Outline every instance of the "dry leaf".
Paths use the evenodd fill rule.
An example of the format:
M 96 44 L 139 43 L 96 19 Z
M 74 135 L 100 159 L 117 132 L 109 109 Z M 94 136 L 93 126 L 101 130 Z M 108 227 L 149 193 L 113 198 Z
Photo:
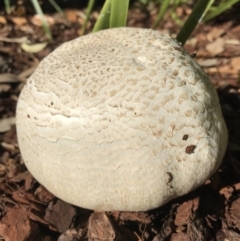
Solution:
M 215 27 L 213 28 L 212 29 L 207 35 L 207 38 L 209 42 L 211 42 L 216 39 L 220 37 L 221 35 L 225 33 L 226 30 L 222 28 L 218 28 Z
M 30 45 L 25 43 L 21 44 L 21 48 L 26 52 L 31 53 L 37 53 L 44 49 L 47 45 L 46 41 L 45 43 L 41 43 Z
M 11 19 L 13 23 L 14 23 L 18 26 L 21 26 L 27 23 L 27 22 L 26 18 L 22 17 L 12 17 Z
M 9 131 L 10 130 L 12 125 L 14 125 L 16 120 L 15 117 L 11 117 L 7 118 L 0 120 L 0 133 Z
M 73 23 L 78 21 L 79 15 L 80 15 L 80 11 L 78 10 L 72 9 L 68 9 L 64 11 L 67 19 L 68 21 Z
M 218 59 L 216 58 L 213 58 L 209 59 L 205 59 L 196 61 L 200 64 L 198 65 L 201 65 L 203 67 L 209 67 L 216 66 L 218 62 Z
M 22 80 L 21 78 L 14 74 L 6 73 L 2 74 L 0 74 L 0 83 L 18 83 L 22 81 Z
M 7 22 L 5 17 L 1 16 L 0 17 L 0 24 L 6 24 Z
M 205 47 L 208 52 L 213 56 L 214 56 L 223 52 L 224 50 L 224 40 L 221 38 L 216 39 L 214 42 L 212 42 L 206 45 L 206 47 Z
M 239 45 L 240 43 L 240 41 L 237 39 L 226 39 L 225 42 L 225 44 L 234 45 Z
M 239 71 L 240 69 L 240 57 L 235 57 L 231 59 L 231 65 L 234 70 Z
M 43 26 L 42 19 L 40 15 L 37 14 L 35 15 L 30 19 L 33 24 L 37 26 Z M 44 15 L 46 21 L 48 25 L 52 25 L 56 23 L 55 22 L 54 18 L 48 15 Z

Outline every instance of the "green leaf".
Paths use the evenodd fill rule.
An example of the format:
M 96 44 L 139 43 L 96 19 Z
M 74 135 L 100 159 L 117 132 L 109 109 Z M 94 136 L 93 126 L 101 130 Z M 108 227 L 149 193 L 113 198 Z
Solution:
M 7 14 L 10 14 L 11 12 L 10 4 L 10 0 L 4 0 L 5 8 Z
M 56 2 L 55 0 L 47 0 L 50 2 L 57 12 L 63 16 L 65 15 L 63 11 L 60 7 Z
M 203 19 L 203 21 L 208 21 L 219 15 L 230 8 L 235 4 L 239 2 L 240 2 L 240 0 L 230 0 L 223 2 L 216 7 L 214 8 L 210 8 L 209 12 L 206 15 Z
M 125 26 L 126 24 L 127 17 L 129 4 L 129 0 L 106 0 L 103 7 L 101 11 L 98 19 L 93 29 L 93 32 L 95 32 L 103 29 L 110 28 Z
M 186 41 L 189 37 L 199 22 L 201 22 L 203 16 L 207 7 L 209 7 L 209 1 L 212 1 L 210 0 L 199 0 L 194 7 L 193 11 L 192 12 L 184 24 L 177 36 L 177 41 L 184 45 Z
M 106 0 L 103 7 L 102 8 L 99 16 L 97 21 L 94 26 L 93 31 L 94 32 L 104 29 L 107 29 L 109 26 L 110 11 L 111 7 L 111 0 Z
M 86 17 L 83 25 L 81 31 L 82 34 L 85 34 L 87 23 L 90 17 L 90 15 L 92 11 L 93 7 L 95 3 L 95 0 L 89 0 L 88 3 L 86 14 Z
M 119 27 L 125 26 L 126 24 L 127 17 L 129 4 L 129 0 L 112 0 L 111 3 L 110 23 L 110 28 Z
M 161 5 L 157 18 L 154 23 L 153 26 L 154 29 L 158 26 L 167 10 L 168 10 L 168 8 L 170 4 L 170 1 L 172 0 L 164 0 L 162 4 Z
M 52 40 L 52 37 L 50 29 L 45 17 L 41 8 L 37 0 L 31 0 L 32 3 L 35 10 L 40 17 L 42 21 L 44 30 L 47 37 L 51 40 Z

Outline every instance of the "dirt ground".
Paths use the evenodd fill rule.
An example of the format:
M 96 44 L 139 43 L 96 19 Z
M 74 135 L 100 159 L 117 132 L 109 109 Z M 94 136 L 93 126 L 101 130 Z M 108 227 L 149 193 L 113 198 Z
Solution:
M 100 240 L 177 241 L 227 241 L 235 241 L 240 240 L 240 14 L 240 4 L 210 22 L 199 25 L 185 46 L 189 53 L 196 53 L 196 60 L 210 76 L 218 92 L 223 113 L 229 132 L 229 142 L 226 154 L 222 164 L 217 172 L 198 189 L 159 208 L 148 212 L 115 212 L 99 213 L 79 208 L 66 203 L 56 198 L 38 183 L 34 179 L 25 167 L 18 148 L 15 126 L 15 110 L 19 94 L 26 80 L 34 70 L 41 59 L 62 43 L 80 36 L 83 22 L 83 9 L 69 8 L 64 9 L 66 18 L 56 13 L 48 13 L 48 19 L 53 37 L 52 41 L 47 40 L 42 29 L 41 22 L 31 7 L 20 2 L 14 6 L 14 10 L 9 16 L 5 13 L 4 8 L 0 9 L 0 240 L 11 241 L 30 241 L 35 240 L 54 241 Z M 127 25 L 146 28 L 152 27 L 158 9 L 153 5 L 144 10 L 136 2 L 130 8 Z M 171 17 L 166 17 L 157 29 L 170 33 L 174 37 L 180 28 Z M 185 19 L 192 10 L 187 6 L 177 8 L 176 13 L 181 19 Z M 98 11 L 94 10 L 86 30 L 89 33 L 98 15 Z

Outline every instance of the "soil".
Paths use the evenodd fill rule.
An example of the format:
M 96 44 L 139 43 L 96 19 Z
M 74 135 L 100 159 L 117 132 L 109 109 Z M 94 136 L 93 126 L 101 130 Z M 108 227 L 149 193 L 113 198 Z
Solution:
M 34 15 L 34 11 L 30 4 L 23 1 L 13 2 L 11 14 L 6 14 L 4 7 L 0 8 L 0 239 L 7 241 L 30 241 L 35 240 L 56 241 L 99 240 L 186 241 L 222 241 L 226 240 L 233 241 L 240 240 L 240 73 L 240 25 L 239 4 L 213 20 L 198 26 L 184 47 L 191 53 L 195 53 L 196 60 L 210 76 L 218 93 L 223 113 L 229 132 L 229 142 L 225 157 L 218 171 L 199 188 L 186 195 L 176 199 L 157 209 L 146 212 L 112 212 L 102 213 L 79 208 L 66 203 L 53 196 L 31 176 L 24 165 L 18 146 L 15 125 L 15 115 L 16 105 L 20 91 L 26 80 L 31 74 L 42 59 L 62 43 L 82 35 L 81 27 L 84 21 L 84 13 L 86 4 L 78 8 L 65 4 L 63 9 L 66 17 L 54 12 L 48 12 L 47 6 L 43 8 L 51 28 L 53 40 L 48 40 L 44 33 L 41 21 L 38 16 Z M 157 15 L 158 8 L 153 4 L 146 8 L 141 7 L 137 2 L 133 2 L 130 8 L 127 25 L 146 28 L 151 27 Z M 176 20 L 167 15 L 158 27 L 159 30 L 167 32 L 174 37 L 180 28 Z M 183 21 L 191 12 L 190 6 L 186 5 L 176 9 L 175 14 Z M 98 7 L 92 13 L 86 32 L 90 32 L 99 13 Z

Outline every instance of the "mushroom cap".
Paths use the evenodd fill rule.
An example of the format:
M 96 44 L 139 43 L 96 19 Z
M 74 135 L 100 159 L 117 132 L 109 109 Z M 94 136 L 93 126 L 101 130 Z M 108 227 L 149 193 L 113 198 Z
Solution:
M 36 179 L 55 195 L 65 201 L 84 208 L 99 210 L 143 211 L 159 207 L 172 199 L 187 193 L 201 185 L 219 166 L 224 155 L 227 143 L 227 130 L 222 115 L 217 94 L 209 78 L 200 67 L 178 43 L 167 35 L 154 30 L 125 27 L 100 31 L 84 36 L 63 44 L 43 59 L 22 90 L 17 107 L 17 125 L 18 141 L 23 159 L 28 169 Z

